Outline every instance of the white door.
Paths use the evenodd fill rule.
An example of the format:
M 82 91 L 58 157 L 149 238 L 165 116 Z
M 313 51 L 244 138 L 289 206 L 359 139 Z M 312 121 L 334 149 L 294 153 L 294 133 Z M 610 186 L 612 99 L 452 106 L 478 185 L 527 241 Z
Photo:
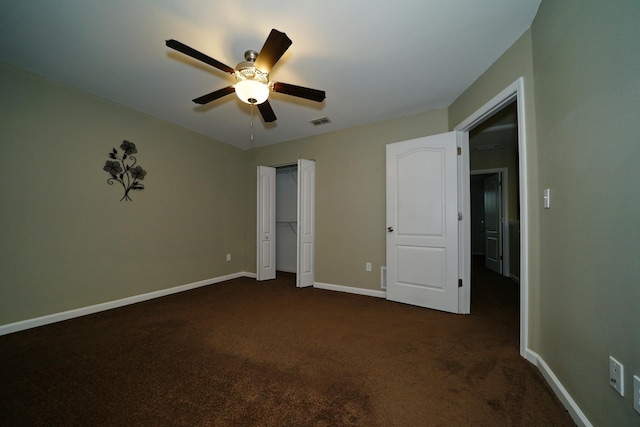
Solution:
M 484 187 L 483 191 L 484 197 L 484 214 L 485 266 L 497 273 L 502 274 L 502 218 L 501 183 L 500 174 L 493 174 L 484 179 Z
M 387 145 L 387 243 L 386 247 L 387 269 L 387 299 L 391 300 L 449 312 L 458 313 L 458 193 L 457 154 L 457 132 L 441 134 Z
M 276 169 L 271 167 L 258 166 L 257 175 L 257 258 L 256 276 L 258 281 L 275 279 L 276 275 L 275 248 L 276 241 L 275 236 L 275 199 L 276 177 Z
M 296 283 L 298 287 L 314 286 L 314 249 L 315 227 L 315 162 L 302 159 L 298 161 L 298 201 L 297 224 L 297 281 Z

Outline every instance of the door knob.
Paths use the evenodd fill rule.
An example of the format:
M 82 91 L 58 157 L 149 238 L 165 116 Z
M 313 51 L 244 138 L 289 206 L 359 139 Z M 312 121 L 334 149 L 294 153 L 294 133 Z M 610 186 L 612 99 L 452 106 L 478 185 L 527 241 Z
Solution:
M 391 227 L 387 227 L 388 232 L 392 232 L 394 231 L 393 227 L 389 226 Z

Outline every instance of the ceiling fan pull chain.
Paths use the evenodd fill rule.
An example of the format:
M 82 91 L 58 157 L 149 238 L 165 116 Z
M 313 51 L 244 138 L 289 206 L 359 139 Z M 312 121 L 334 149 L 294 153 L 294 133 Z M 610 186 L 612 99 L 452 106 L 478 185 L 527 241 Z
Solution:
M 255 107 L 254 104 L 251 104 L 251 115 L 250 126 L 251 130 L 250 137 L 250 141 L 252 141 L 254 140 L 253 127 L 254 107 Z

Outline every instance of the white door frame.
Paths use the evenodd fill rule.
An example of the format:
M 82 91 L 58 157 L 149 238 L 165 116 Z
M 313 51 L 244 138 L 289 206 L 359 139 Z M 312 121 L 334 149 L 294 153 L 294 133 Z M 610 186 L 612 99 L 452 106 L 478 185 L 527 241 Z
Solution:
M 459 173 L 459 192 L 461 196 L 460 204 L 463 217 L 461 229 L 460 272 L 463 283 L 459 296 L 461 313 L 470 313 L 471 275 L 471 262 L 469 258 L 471 251 L 470 217 L 469 158 L 469 149 L 468 132 L 511 102 L 515 100 L 517 106 L 520 206 L 520 229 L 521 233 L 520 248 L 520 355 L 525 358 L 528 345 L 529 294 L 528 253 L 529 246 L 528 241 L 529 234 L 528 227 L 528 195 L 527 148 L 525 114 L 524 82 L 522 76 L 514 82 L 455 127 L 454 130 L 466 133 L 468 137 L 460 139 L 459 144 L 461 151 Z
M 502 250 L 503 254 L 502 265 L 503 276 L 510 277 L 509 258 L 509 239 L 508 218 L 509 214 L 508 193 L 508 168 L 490 168 L 492 169 L 471 170 L 469 175 L 484 175 L 497 174 L 501 175 L 501 193 L 502 215 L 500 224 L 501 228 Z

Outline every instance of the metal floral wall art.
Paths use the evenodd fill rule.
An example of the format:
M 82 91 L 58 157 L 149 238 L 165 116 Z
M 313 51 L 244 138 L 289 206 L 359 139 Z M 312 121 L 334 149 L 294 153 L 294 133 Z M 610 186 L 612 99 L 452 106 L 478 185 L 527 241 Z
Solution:
M 124 151 L 121 157 L 115 147 L 108 155 L 111 160 L 107 160 L 103 169 L 112 176 L 107 181 L 110 186 L 117 182 L 123 187 L 124 194 L 120 201 L 132 201 L 128 193 L 132 190 L 140 190 L 144 189 L 144 185 L 140 183 L 145 177 L 147 173 L 141 166 L 136 165 L 137 159 L 133 154 L 138 153 L 135 144 L 125 139 L 119 147 Z

